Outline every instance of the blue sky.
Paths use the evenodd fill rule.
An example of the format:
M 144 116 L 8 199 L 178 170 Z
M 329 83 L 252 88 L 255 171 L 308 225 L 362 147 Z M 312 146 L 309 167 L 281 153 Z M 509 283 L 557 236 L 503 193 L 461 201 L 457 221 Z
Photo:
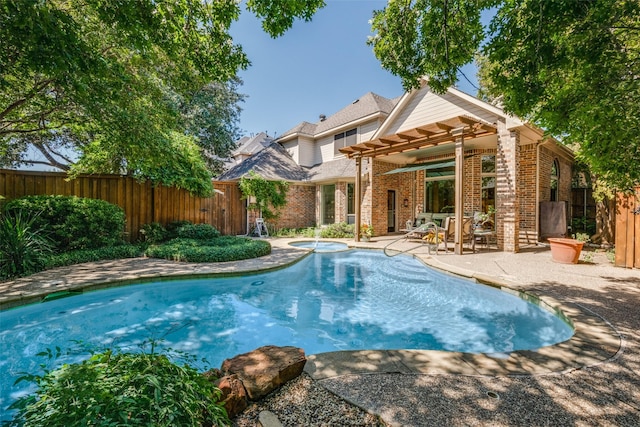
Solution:
M 266 132 L 273 137 L 282 134 L 302 121 L 317 122 L 320 114 L 331 115 L 369 91 L 390 98 L 404 94 L 399 78 L 382 69 L 366 41 L 371 32 L 369 21 L 374 10 L 384 9 L 387 0 L 326 0 L 327 5 L 316 13 L 311 22 L 296 21 L 289 31 L 279 38 L 271 39 L 262 29 L 258 20 L 246 10 L 230 30 L 236 44 L 240 44 L 252 63 L 249 69 L 239 74 L 245 84 L 238 91 L 248 96 L 241 105 L 243 109 L 240 126 L 246 135 Z M 459 81 L 459 89 L 474 95 L 476 89 L 463 79 Z M 475 69 L 471 66 L 464 70 L 467 77 L 475 81 Z

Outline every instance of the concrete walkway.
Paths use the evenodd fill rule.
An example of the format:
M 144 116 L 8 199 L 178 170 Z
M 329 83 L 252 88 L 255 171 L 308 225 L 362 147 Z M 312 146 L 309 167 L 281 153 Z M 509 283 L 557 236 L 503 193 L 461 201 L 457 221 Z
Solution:
M 613 267 L 602 253 L 591 254 L 591 260 L 574 265 L 554 264 L 548 249 L 534 246 L 524 248 L 517 255 L 486 248 L 461 256 L 441 253 L 429 255 L 426 246 L 400 240 L 391 248 L 409 252 L 431 266 L 503 288 L 510 292 L 524 292 L 539 303 L 564 313 L 574 325 L 577 333 L 567 342 L 534 351 L 526 351 L 494 356 L 433 351 L 371 351 L 326 353 L 310 356 L 305 370 L 326 388 L 343 398 L 380 416 L 389 425 L 417 426 L 470 425 L 522 426 L 541 425 L 565 426 L 584 425 L 639 426 L 640 419 L 640 271 Z M 0 283 L 0 309 L 40 300 L 49 293 L 110 286 L 114 283 L 133 283 L 159 277 L 183 277 L 196 275 L 241 274 L 251 271 L 279 268 L 296 261 L 309 252 L 288 245 L 291 239 L 270 239 L 274 248 L 271 256 L 240 262 L 212 264 L 190 264 L 151 259 L 108 261 L 54 269 L 14 281 Z M 382 248 L 391 242 L 390 238 L 377 238 L 368 243 L 358 243 L 359 247 Z M 353 240 L 343 240 L 352 246 Z

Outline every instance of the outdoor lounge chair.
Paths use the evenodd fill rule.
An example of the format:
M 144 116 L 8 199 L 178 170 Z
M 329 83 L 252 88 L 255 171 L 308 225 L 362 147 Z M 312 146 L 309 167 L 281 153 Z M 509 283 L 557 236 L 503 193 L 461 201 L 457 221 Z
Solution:
M 429 244 L 431 249 L 437 249 L 438 245 L 444 240 L 445 234 L 445 230 L 433 222 L 428 222 L 409 231 L 405 236 L 406 239 L 415 239 L 419 240 L 423 243 Z
M 424 236 L 428 234 L 430 226 L 431 227 L 433 227 L 433 223 L 427 222 L 429 223 L 422 224 L 410 230 L 406 233 L 404 237 L 407 239 L 417 239 L 422 240 Z
M 466 242 L 474 253 L 475 251 L 475 239 L 473 227 L 473 217 L 463 217 L 463 233 L 462 240 L 463 244 Z M 443 237 L 445 252 L 449 251 L 448 250 L 448 242 L 455 242 L 455 217 L 447 217 L 444 221 L 444 239 Z

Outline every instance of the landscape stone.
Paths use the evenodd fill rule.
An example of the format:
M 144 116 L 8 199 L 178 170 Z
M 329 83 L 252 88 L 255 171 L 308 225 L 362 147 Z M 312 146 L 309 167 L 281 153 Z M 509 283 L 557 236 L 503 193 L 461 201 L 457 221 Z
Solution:
M 247 394 L 242 382 L 237 375 L 233 374 L 231 375 L 224 376 L 216 381 L 215 385 L 221 390 L 222 394 L 221 401 L 224 406 L 227 413 L 231 419 L 246 409 L 248 405 Z
M 250 400 L 256 401 L 260 399 L 287 382 L 299 376 L 302 372 L 306 361 L 306 357 L 303 349 L 291 346 L 280 347 L 276 346 L 264 346 L 255 350 L 227 359 L 222 363 L 221 370 L 227 375 L 236 374 L 242 382 Z

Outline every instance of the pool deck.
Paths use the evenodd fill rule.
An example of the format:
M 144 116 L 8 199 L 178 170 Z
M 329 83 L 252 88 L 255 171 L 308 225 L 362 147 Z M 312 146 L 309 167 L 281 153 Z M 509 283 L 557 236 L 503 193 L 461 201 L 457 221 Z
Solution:
M 324 387 L 345 399 L 381 417 L 387 424 L 400 426 L 461 425 L 523 426 L 540 425 L 567 426 L 639 426 L 640 419 L 640 271 L 613 267 L 602 253 L 594 253 L 590 261 L 567 265 L 553 262 L 548 248 L 535 246 L 523 247 L 517 255 L 483 247 L 473 254 L 428 254 L 426 246 L 400 241 L 392 245 L 394 249 L 407 250 L 428 265 L 517 293 L 524 292 L 532 299 L 566 315 L 576 329 L 575 335 L 566 342 L 533 351 L 520 351 L 507 354 L 471 354 L 436 351 L 370 351 L 326 353 L 309 356 L 305 370 Z M 143 258 L 92 263 L 54 269 L 9 282 L 0 282 L 0 309 L 35 302 L 51 293 L 111 286 L 115 283 L 133 283 L 161 277 L 185 277 L 197 275 L 235 274 L 279 268 L 296 261 L 309 251 L 288 245 L 292 239 L 269 239 L 273 247 L 272 255 L 253 260 L 213 264 L 190 264 Z M 394 238 L 374 238 L 372 242 L 358 243 L 357 247 L 381 249 Z M 341 240 L 352 246 L 353 240 Z

